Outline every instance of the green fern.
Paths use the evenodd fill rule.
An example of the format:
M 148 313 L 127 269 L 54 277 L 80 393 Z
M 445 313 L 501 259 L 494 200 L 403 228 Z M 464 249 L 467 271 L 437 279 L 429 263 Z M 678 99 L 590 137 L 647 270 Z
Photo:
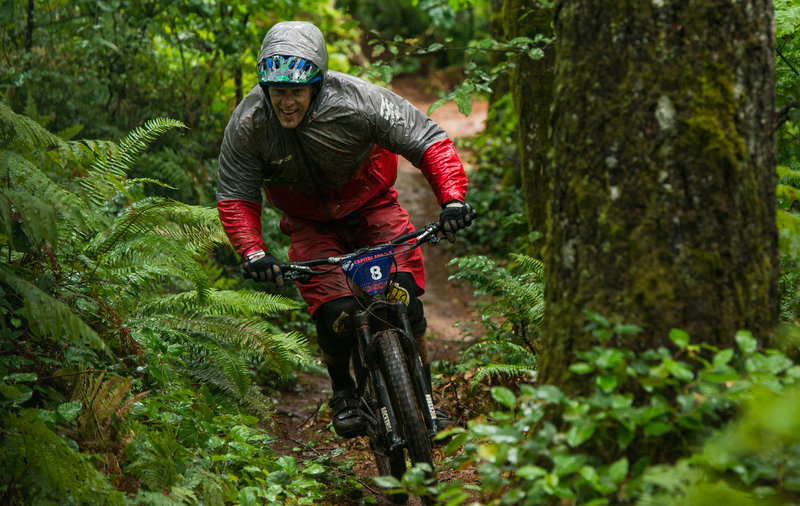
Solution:
M 74 443 L 64 439 L 55 432 L 40 418 L 38 410 L 29 409 L 16 413 L 5 413 L 0 420 L 2 424 L 0 451 L 0 490 L 7 504 L 125 504 L 123 493 L 114 490 L 111 484 L 95 467 L 89 456 L 79 453 L 74 447 Z
M 180 476 L 175 464 L 182 461 L 190 456 L 187 450 L 178 440 L 174 429 L 170 426 L 162 426 L 160 431 L 150 431 L 141 426 L 137 426 L 137 435 L 125 450 L 130 461 L 125 470 L 131 473 L 152 489 L 160 490 L 169 488 L 178 482 Z
M 169 395 L 175 385 L 204 383 L 203 389 L 227 395 L 228 402 L 214 401 L 213 408 L 242 407 L 266 420 L 273 407 L 252 382 L 250 364 L 259 359 L 282 373 L 309 359 L 306 338 L 278 330 L 265 317 L 276 312 L 297 309 L 297 304 L 283 297 L 213 288 L 210 249 L 228 243 L 216 210 L 144 195 L 144 186 L 158 180 L 128 178 L 134 160 L 157 135 L 183 124 L 161 119 L 146 123 L 120 143 L 65 140 L 0 104 L 0 301 L 5 309 L 2 324 L 9 338 L 4 349 L 19 358 L 34 354 L 40 376 L 60 377 L 51 364 L 70 363 L 66 378 L 74 372 L 109 367 L 132 376 L 117 380 L 125 388 L 110 388 L 101 404 L 84 404 L 84 414 L 73 416 L 67 431 L 86 444 L 110 433 L 108 427 L 124 427 L 127 410 L 144 395 L 128 389 L 154 386 L 163 390 L 152 395 Z M 57 472 L 74 473 L 90 485 L 79 452 L 58 458 L 70 446 L 54 433 L 37 438 L 55 450 L 41 449 L 21 427 L 30 417 L 13 404 L 12 413 L 4 416 L 0 452 L 6 470 L 5 462 L 29 462 L 26 475 L 5 474 L 1 482 L 12 492 L 19 483 L 40 483 L 42 493 L 31 487 L 30 502 L 46 502 L 50 496 L 71 502 L 97 503 L 103 500 L 70 500 L 73 480 L 59 478 Z M 168 435 L 154 430 L 131 457 L 132 469 L 141 479 L 191 502 L 201 501 L 195 489 L 170 474 L 183 457 L 183 443 L 170 440 Z M 42 407 L 42 419 L 59 420 L 48 396 L 72 392 L 83 400 L 81 379 L 56 380 L 58 389 L 42 390 L 28 402 Z M 0 368 L 14 372 L 29 359 L 0 363 Z M 207 479 L 209 490 L 219 492 L 221 480 Z M 44 462 L 27 456 L 39 451 L 53 459 Z M 42 428 L 33 423 L 28 432 Z M 132 338 L 144 349 L 135 349 Z M 49 462 L 64 469 L 48 468 Z M 99 356 L 92 349 L 108 352 Z
M 37 335 L 58 341 L 65 338 L 73 342 L 82 342 L 91 346 L 96 349 L 107 349 L 106 344 L 93 328 L 89 326 L 86 322 L 69 307 L 61 301 L 52 297 L 32 283 L 16 275 L 6 265 L 0 264 L 0 281 L 12 289 L 24 302 L 25 314 L 33 329 Z
M 477 295 L 485 295 L 490 297 L 481 311 L 484 314 L 495 314 L 500 315 L 511 324 L 527 326 L 527 328 L 538 327 L 544 314 L 544 266 L 541 261 L 526 255 L 512 254 L 513 263 L 507 267 L 500 266 L 494 261 L 483 255 L 476 255 L 454 259 L 449 264 L 458 267 L 451 279 L 467 281 L 475 287 Z
M 533 374 L 536 362 L 535 347 L 544 312 L 544 266 L 541 261 L 526 255 L 512 254 L 512 263 L 506 267 L 502 266 L 485 256 L 478 255 L 459 258 L 449 262 L 459 268 L 450 278 L 469 282 L 473 286 L 479 302 L 480 322 L 485 332 L 479 343 L 469 348 L 464 354 L 464 358 L 475 357 L 479 370 L 472 379 L 473 386 L 490 377 L 506 379 L 513 377 L 517 379 Z M 501 357 L 502 362 L 496 362 L 495 357 Z
M 99 205 L 110 200 L 118 193 L 132 200 L 137 200 L 137 196 L 132 192 L 132 181 L 128 179 L 127 173 L 135 161 L 136 156 L 142 152 L 153 140 L 163 133 L 174 128 L 186 128 L 182 122 L 166 118 L 159 118 L 149 121 L 129 134 L 121 143 L 118 151 L 109 153 L 109 156 L 99 157 L 89 170 L 87 176 L 77 181 L 86 190 L 86 194 L 94 203 Z
M 471 354 L 479 354 L 485 350 L 492 354 L 504 357 L 505 363 L 489 363 L 479 369 L 472 378 L 471 386 L 475 387 L 488 377 L 504 378 L 509 376 L 520 378 L 526 378 L 531 382 L 535 376 L 535 370 L 536 356 L 530 350 L 508 341 L 501 340 L 499 341 L 482 341 L 470 347 L 464 352 L 464 356 Z

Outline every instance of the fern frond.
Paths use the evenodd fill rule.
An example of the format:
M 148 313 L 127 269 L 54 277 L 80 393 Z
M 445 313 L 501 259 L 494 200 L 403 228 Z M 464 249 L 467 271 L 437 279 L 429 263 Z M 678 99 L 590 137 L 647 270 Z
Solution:
M 535 274 L 538 276 L 543 276 L 545 267 L 543 261 L 528 255 L 512 253 L 511 256 L 514 261 L 526 272 Z
M 68 179 L 72 175 L 63 169 L 71 165 L 77 168 L 87 168 L 99 158 L 108 158 L 118 152 L 118 148 L 115 143 L 108 141 L 91 140 L 67 141 L 60 135 L 53 134 L 33 120 L 25 116 L 16 114 L 6 105 L 0 103 L 0 150 L 9 150 L 25 156 L 29 161 L 34 162 L 43 169 L 57 169 L 57 174 L 64 179 Z M 72 131 L 65 131 L 63 135 L 72 136 Z
M 507 364 L 493 363 L 482 368 L 476 373 L 471 382 L 471 386 L 474 387 L 481 383 L 485 377 L 517 376 L 527 376 L 534 377 L 536 373 L 534 368 L 523 365 L 515 364 Z
M 92 223 L 91 212 L 84 202 L 75 195 L 58 185 L 35 165 L 19 154 L 7 152 L 0 156 L 0 179 L 5 187 L 2 197 L 4 202 L 1 220 L 6 231 L 10 230 L 12 212 L 18 213 L 17 219 L 30 243 L 35 244 L 46 241 L 55 248 L 58 242 L 57 225 L 57 217 L 67 218 L 69 226 L 77 229 L 88 230 L 87 224 Z
M 147 122 L 133 131 L 121 142 L 118 150 L 109 153 L 108 157 L 99 157 L 91 166 L 86 177 L 79 180 L 80 185 L 86 190 L 87 195 L 97 206 L 108 200 L 117 192 L 133 200 L 130 190 L 131 183 L 127 176 L 127 172 L 133 165 L 137 156 L 156 138 L 163 133 L 174 128 L 186 128 L 182 122 L 166 118 L 157 118 Z
M 166 489 L 177 483 L 179 476 L 176 465 L 180 461 L 188 457 L 188 450 L 179 443 L 174 428 L 167 425 L 162 425 L 159 431 L 149 431 L 144 427 L 137 424 L 136 436 L 126 448 L 130 463 L 125 469 L 134 475 L 151 488 L 158 490 Z
M 80 416 L 74 421 L 77 429 L 85 441 L 95 441 L 102 445 L 113 439 L 115 422 L 118 413 L 130 391 L 133 380 L 129 378 L 116 377 L 106 378 L 105 371 L 98 376 L 82 375 L 73 393 L 73 400 L 80 400 L 84 409 Z
M 262 292 L 209 289 L 201 298 L 197 292 L 186 292 L 158 297 L 141 304 L 138 309 L 140 315 L 167 314 L 182 314 L 186 315 L 201 314 L 212 316 L 219 316 L 230 315 L 248 317 L 264 314 L 273 314 L 280 311 L 296 310 L 300 307 L 297 302 L 283 296 Z
M 162 198 L 147 198 L 131 205 L 113 224 L 110 231 L 97 239 L 93 248 L 102 256 L 110 250 L 118 243 L 129 239 L 134 236 L 151 230 L 163 223 L 162 215 L 157 211 L 165 209 L 171 209 L 182 206 L 177 202 Z
M 535 359 L 535 355 L 525 348 L 509 341 L 499 340 L 494 341 L 482 341 L 473 345 L 463 352 L 462 356 L 491 347 L 499 349 L 509 354 L 516 353 L 529 356 L 533 360 Z
M 778 179 L 778 185 L 784 185 L 792 187 L 796 189 L 800 189 L 800 170 L 793 169 L 787 167 L 779 166 L 777 167 Z
M 119 156 L 112 159 L 107 163 L 102 165 L 110 171 L 122 174 L 128 170 L 137 156 L 147 148 L 152 141 L 162 134 L 174 128 L 187 128 L 183 122 L 167 118 L 162 117 L 150 120 L 127 135 L 120 143 L 120 152 Z
M 138 323 L 157 328 L 172 329 L 192 337 L 194 339 L 202 338 L 212 342 L 234 346 L 242 352 L 250 353 L 266 362 L 277 371 L 286 372 L 291 366 L 310 360 L 310 353 L 306 338 L 297 333 L 274 333 L 271 324 L 257 320 L 249 320 L 223 316 L 215 317 L 186 317 L 165 316 L 146 319 Z
M 250 385 L 243 394 L 226 373 L 215 364 L 209 361 L 194 360 L 181 370 L 183 374 L 205 384 L 211 385 L 227 394 L 256 415 L 263 419 L 268 419 L 272 416 L 274 409 L 268 398 L 262 395 L 255 386 Z
M 83 342 L 96 349 L 108 351 L 106 344 L 99 335 L 70 308 L 62 302 L 50 296 L 35 285 L 19 277 L 6 266 L 0 263 L 0 281 L 8 286 L 22 298 L 24 302 L 25 313 L 32 328 L 40 335 L 57 341 L 64 338 L 72 342 Z
M 778 209 L 777 214 L 777 220 L 779 236 L 779 245 L 782 253 L 792 256 L 797 256 L 800 249 L 800 216 Z
M 123 494 L 115 490 L 108 480 L 95 467 L 89 456 L 80 453 L 68 442 L 50 429 L 40 418 L 39 410 L 25 409 L 16 414 L 7 412 L 1 418 L 3 436 L 0 448 L 0 488 L 8 491 L 13 486 L 19 495 L 16 502 L 12 494 L 6 497 L 12 501 L 22 504 L 126 504 Z
M 32 152 L 50 146 L 57 146 L 64 141 L 27 116 L 17 115 L 7 104 L 0 103 L 0 149 L 5 149 L 17 152 Z

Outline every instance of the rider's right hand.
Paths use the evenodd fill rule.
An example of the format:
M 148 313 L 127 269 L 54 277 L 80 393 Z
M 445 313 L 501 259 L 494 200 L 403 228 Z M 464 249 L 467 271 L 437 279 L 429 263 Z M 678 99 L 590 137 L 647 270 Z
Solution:
M 440 215 L 440 225 L 442 230 L 449 242 L 453 243 L 455 240 L 455 232 L 463 228 L 470 226 L 473 216 L 473 211 L 471 206 L 462 201 L 456 200 L 452 200 L 442 205 L 443 212 Z
M 261 250 L 257 250 L 246 255 L 246 260 L 243 267 L 246 275 L 258 281 L 274 281 L 279 287 L 283 286 L 283 276 L 277 260 L 274 256 Z

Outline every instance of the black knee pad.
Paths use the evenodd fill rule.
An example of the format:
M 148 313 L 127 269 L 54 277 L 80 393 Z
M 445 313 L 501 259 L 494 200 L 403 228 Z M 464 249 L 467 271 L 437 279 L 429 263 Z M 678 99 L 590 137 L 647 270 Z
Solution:
M 349 352 L 354 343 L 353 338 L 353 332 L 354 326 L 352 316 L 359 305 L 354 297 L 345 297 L 321 304 L 315 316 L 316 322 L 318 343 L 321 350 L 330 355 L 341 355 Z
M 424 308 L 422 303 L 417 297 L 417 287 L 413 277 L 410 273 L 401 272 L 396 275 L 395 282 L 397 283 L 409 293 L 409 302 L 407 311 L 412 332 L 414 338 L 419 338 L 424 334 L 427 327 L 427 322 L 424 313 Z

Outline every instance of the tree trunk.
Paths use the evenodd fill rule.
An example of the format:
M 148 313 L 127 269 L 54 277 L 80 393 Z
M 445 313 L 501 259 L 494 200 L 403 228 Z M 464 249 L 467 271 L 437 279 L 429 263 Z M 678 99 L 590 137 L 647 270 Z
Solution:
M 548 134 L 551 118 L 550 110 L 553 99 L 553 78 L 554 52 L 552 47 L 546 47 L 542 59 L 536 60 L 525 54 L 514 57 L 516 67 L 511 78 L 511 83 L 518 120 L 518 143 L 520 158 L 522 189 L 525 197 L 527 218 L 530 231 L 545 233 L 547 202 L 550 192 L 547 153 L 550 148 Z M 517 37 L 533 37 L 538 34 L 552 35 L 553 8 L 544 8 L 538 0 L 506 0 L 504 4 L 504 20 L 507 41 Z M 532 254 L 539 256 L 538 248 L 532 245 Z
M 776 203 L 773 4 L 770 0 L 667 0 L 607 2 L 576 0 L 556 5 L 556 54 L 553 135 L 555 179 L 548 223 L 546 310 L 540 380 L 572 388 L 565 372 L 576 351 L 592 345 L 584 327 L 583 309 L 644 328 L 640 335 L 619 337 L 611 344 L 634 350 L 665 344 L 670 328 L 686 329 L 695 341 L 729 347 L 737 330 L 746 329 L 763 338 L 770 334 L 778 320 L 778 259 L 775 214 Z

